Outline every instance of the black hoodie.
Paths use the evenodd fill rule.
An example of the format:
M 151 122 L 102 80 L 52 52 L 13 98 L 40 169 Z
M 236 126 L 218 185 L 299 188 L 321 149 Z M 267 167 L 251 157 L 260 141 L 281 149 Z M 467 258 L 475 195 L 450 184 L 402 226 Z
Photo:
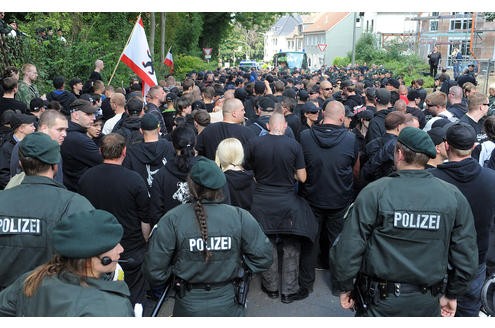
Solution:
M 353 167 L 358 156 L 359 144 L 355 135 L 344 127 L 330 124 L 314 125 L 312 128 L 301 132 L 301 143 L 306 164 L 307 176 L 306 182 L 301 186 L 300 193 L 308 202 L 312 206 L 325 209 L 339 209 L 343 208 L 351 203 L 353 199 Z
M 62 112 L 66 114 L 70 112 L 70 105 L 73 101 L 77 99 L 75 95 L 72 93 L 68 91 L 64 90 L 58 90 L 58 89 L 51 92 L 47 95 L 47 99 L 48 101 L 52 101 L 54 100 L 59 102 L 62 107 Z
M 385 118 L 389 113 L 393 111 L 392 107 L 387 109 L 378 111 L 374 114 L 374 116 L 370 122 L 369 126 L 368 131 L 365 138 L 366 143 L 367 143 L 376 138 L 379 137 L 383 136 L 386 132 L 385 125 Z
M 458 162 L 448 162 L 437 166 L 437 168 L 429 170 L 433 175 L 458 187 L 470 203 L 474 218 L 477 237 L 479 260 L 480 264 L 485 263 L 489 241 L 489 233 L 491 225 L 495 217 L 495 194 L 492 189 L 495 184 L 495 172 L 489 169 L 483 168 L 472 158 L 468 158 Z
M 161 139 L 155 142 L 144 142 L 130 145 L 127 149 L 127 154 L 123 164 L 123 166 L 135 171 L 141 175 L 146 183 L 149 191 L 150 190 L 154 175 L 158 172 L 158 170 L 174 157 L 175 151 L 171 142 L 165 139 Z
M 226 177 L 230 194 L 231 200 L 231 205 L 240 207 L 249 211 L 251 208 L 253 192 L 255 187 L 254 174 L 252 171 L 240 171 L 228 170 L 224 172 Z

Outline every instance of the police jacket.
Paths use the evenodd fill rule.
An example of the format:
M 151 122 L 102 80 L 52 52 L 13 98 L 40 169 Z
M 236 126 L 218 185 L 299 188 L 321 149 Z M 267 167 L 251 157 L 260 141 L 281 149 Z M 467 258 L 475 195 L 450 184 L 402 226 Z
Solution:
M 171 273 L 191 283 L 217 283 L 231 281 L 236 277 L 243 257 L 246 265 L 254 274 L 268 269 L 272 262 L 272 248 L 271 244 L 258 223 L 247 211 L 237 207 L 205 201 L 203 203 L 207 218 L 208 232 L 208 241 L 206 246 L 203 241 L 195 213 L 193 204 L 179 205 L 165 214 L 154 229 L 149 240 L 149 249 L 145 256 L 143 267 L 144 275 L 152 287 L 160 287 L 164 285 Z M 208 262 L 205 262 L 203 253 L 204 247 L 208 247 L 212 255 Z
M 401 170 L 370 184 L 361 191 L 346 218 L 341 235 L 331 249 L 330 253 L 332 276 L 336 279 L 339 291 L 351 291 L 353 286 L 353 280 L 359 271 L 376 279 L 427 286 L 436 285 L 448 272 L 448 280 L 445 293 L 447 297 L 454 298 L 464 293 L 478 268 L 476 237 L 473 216 L 468 201 L 456 187 L 433 176 L 425 170 Z
M 307 181 L 301 186 L 300 193 L 307 201 L 311 206 L 328 209 L 341 209 L 348 205 L 352 202 L 353 194 L 353 167 L 358 156 L 359 144 L 355 135 L 346 129 L 340 126 L 330 124 L 316 125 L 301 134 L 301 145 L 303 149 L 307 173 Z
M 46 277 L 32 297 L 28 297 L 23 293 L 24 281 L 29 274 L 23 275 L 9 287 L 0 293 L 0 316 L 51 317 L 131 317 L 135 315 L 128 297 L 130 295 L 127 285 L 122 281 L 114 281 L 92 278 L 84 279 L 87 286 L 81 285 L 80 277 L 68 272 L 62 272 L 62 274 Z
M 80 195 L 66 190 L 63 186 L 49 178 L 40 176 L 26 176 L 19 186 L 0 192 L 0 264 L 0 287 L 5 287 L 12 283 L 19 275 L 26 272 L 47 261 L 52 257 L 53 251 L 51 241 L 51 232 L 55 223 L 63 217 L 79 211 L 89 210 L 94 208 L 88 200 Z
M 64 173 L 63 180 L 65 185 L 69 190 L 77 192 L 78 184 L 79 179 L 87 169 L 102 163 L 103 159 L 97 145 L 86 134 L 86 129 L 79 125 L 71 121 L 68 124 L 67 136 L 61 146 L 61 153 L 64 165 L 63 169 Z

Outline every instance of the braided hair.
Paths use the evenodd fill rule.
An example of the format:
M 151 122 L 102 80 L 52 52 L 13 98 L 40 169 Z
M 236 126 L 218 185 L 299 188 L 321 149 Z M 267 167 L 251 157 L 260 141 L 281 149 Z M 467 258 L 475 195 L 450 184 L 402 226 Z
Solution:
M 178 153 L 175 157 L 174 161 L 178 168 L 180 172 L 186 173 L 190 171 L 192 164 L 191 165 L 192 160 L 195 156 L 195 152 L 194 148 L 196 144 L 196 134 L 193 129 L 192 129 L 186 125 L 180 125 L 175 128 L 172 132 L 171 136 L 173 145 L 175 149 Z
M 200 231 L 204 244 L 203 253 L 205 262 L 209 262 L 208 261 L 213 254 L 207 249 L 208 243 L 208 237 L 207 216 L 206 212 L 202 203 L 203 200 L 218 201 L 222 201 L 224 197 L 222 188 L 215 190 L 207 188 L 196 183 L 188 176 L 187 182 L 188 182 L 189 191 L 193 201 L 195 214 L 198 222 Z

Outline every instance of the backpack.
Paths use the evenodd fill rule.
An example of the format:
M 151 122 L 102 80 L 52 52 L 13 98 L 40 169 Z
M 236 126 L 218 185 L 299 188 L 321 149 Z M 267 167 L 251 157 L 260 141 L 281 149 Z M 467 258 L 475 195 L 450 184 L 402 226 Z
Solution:
M 487 167 L 489 161 L 492 153 L 495 148 L 495 144 L 492 140 L 488 140 L 481 143 L 481 148 L 479 156 L 479 162 L 480 166 L 485 167 Z
M 259 124 L 255 122 L 253 124 L 257 126 L 259 129 L 260 127 L 260 131 L 258 135 L 261 136 L 267 135 L 270 132 L 267 130 Z

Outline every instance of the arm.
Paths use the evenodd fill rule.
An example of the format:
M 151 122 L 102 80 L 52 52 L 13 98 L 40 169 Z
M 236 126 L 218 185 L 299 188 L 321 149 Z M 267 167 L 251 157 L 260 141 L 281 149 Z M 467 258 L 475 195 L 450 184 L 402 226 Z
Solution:
M 440 297 L 441 315 L 443 317 L 454 317 L 455 315 L 457 304 L 457 300 L 455 299 L 450 299 L 444 296 Z
M 149 223 L 147 223 L 141 222 L 141 228 L 143 235 L 144 238 L 147 242 L 149 239 L 150 234 L 151 230 L 151 227 Z
M 296 170 L 296 179 L 301 182 L 304 183 L 306 181 L 307 177 L 307 173 L 305 168 L 300 169 Z

